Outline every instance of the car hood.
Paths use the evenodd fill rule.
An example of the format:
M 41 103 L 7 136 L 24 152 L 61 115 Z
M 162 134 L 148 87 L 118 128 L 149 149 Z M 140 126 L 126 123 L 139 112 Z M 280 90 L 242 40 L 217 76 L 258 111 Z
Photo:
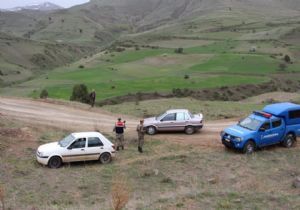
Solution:
M 40 146 L 38 149 L 39 152 L 46 153 L 54 151 L 57 151 L 62 148 L 61 147 L 58 143 L 59 142 L 51 142 L 53 143 L 48 143 Z
M 156 117 L 150 117 L 152 118 L 148 118 L 144 119 L 144 124 L 146 125 L 151 124 L 157 122 Z
M 199 114 L 194 114 L 193 117 L 193 119 L 197 119 L 202 120 L 203 118 L 203 114 L 201 113 L 197 113 Z
M 254 132 L 244 128 L 237 125 L 232 125 L 234 126 L 231 126 L 225 129 L 224 131 L 228 134 L 232 135 L 233 136 L 239 137 L 243 137 L 248 135 Z

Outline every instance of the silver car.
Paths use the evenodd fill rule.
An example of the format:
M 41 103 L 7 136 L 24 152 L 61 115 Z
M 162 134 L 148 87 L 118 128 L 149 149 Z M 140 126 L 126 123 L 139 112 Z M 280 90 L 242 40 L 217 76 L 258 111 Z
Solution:
M 187 134 L 192 134 L 203 127 L 203 116 L 201 113 L 193 115 L 186 109 L 172 109 L 174 110 L 169 110 L 162 114 L 155 117 L 148 118 L 144 119 L 144 127 L 146 128 L 146 132 L 150 135 L 154 135 L 155 134 L 159 131 L 183 131 Z

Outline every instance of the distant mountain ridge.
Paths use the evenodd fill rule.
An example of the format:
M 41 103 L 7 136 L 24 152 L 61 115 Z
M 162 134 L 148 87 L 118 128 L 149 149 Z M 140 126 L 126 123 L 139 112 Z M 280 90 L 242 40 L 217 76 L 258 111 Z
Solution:
M 225 11 L 239 11 L 241 16 L 245 12 L 253 14 L 256 18 L 267 18 L 271 19 L 300 16 L 300 0 L 91 0 L 90 2 L 67 9 L 63 9 L 59 6 L 48 3 L 26 7 L 17 12 L 4 12 L 0 17 L 0 31 L 11 34 L 15 36 L 28 38 L 33 40 L 44 41 L 57 41 L 78 43 L 81 44 L 82 42 L 94 44 L 96 42 L 101 45 L 107 44 L 124 32 L 129 33 L 143 32 L 154 29 L 161 26 L 177 23 L 181 21 L 205 18 L 205 16 L 215 14 L 216 16 Z M 51 10 L 46 13 L 40 10 Z
M 64 9 L 64 8 L 60 6 L 50 2 L 45 2 L 40 4 L 36 4 L 20 7 L 16 7 L 9 9 L 7 9 L 7 11 L 16 12 L 24 10 L 28 10 L 43 11 L 53 11 L 57 10 Z

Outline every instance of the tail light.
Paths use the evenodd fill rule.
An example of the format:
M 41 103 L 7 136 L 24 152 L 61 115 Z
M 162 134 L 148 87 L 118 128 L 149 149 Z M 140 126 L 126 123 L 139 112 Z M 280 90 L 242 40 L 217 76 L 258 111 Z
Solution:
M 115 145 L 112 145 L 112 147 L 115 151 L 116 149 Z
M 203 120 L 201 120 L 200 123 L 201 125 L 203 122 Z

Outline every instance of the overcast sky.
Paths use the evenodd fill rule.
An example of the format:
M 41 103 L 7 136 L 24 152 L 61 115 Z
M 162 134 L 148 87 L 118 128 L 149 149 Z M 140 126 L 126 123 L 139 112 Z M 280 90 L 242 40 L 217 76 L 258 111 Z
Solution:
M 46 2 L 51 2 L 63 7 L 69 7 L 80 4 L 88 2 L 90 0 L 0 0 L 0 8 L 4 9 L 16 7 L 21 6 L 29 5 Z

